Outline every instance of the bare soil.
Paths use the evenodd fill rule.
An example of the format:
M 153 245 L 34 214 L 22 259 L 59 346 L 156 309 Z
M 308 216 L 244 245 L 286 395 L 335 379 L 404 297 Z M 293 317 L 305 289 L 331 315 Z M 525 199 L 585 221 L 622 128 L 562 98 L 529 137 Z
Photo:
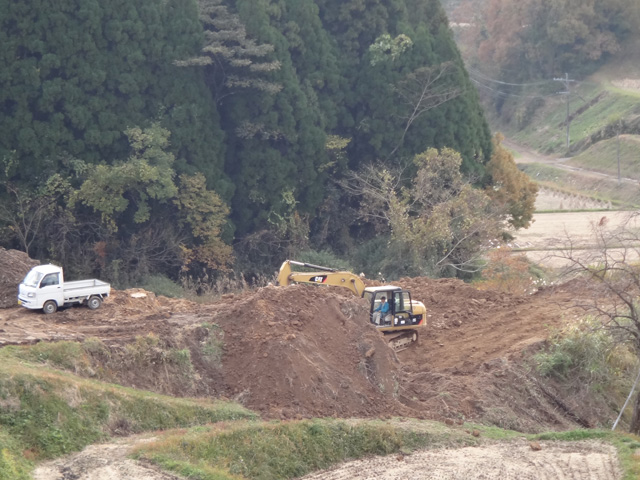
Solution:
M 364 480 L 368 479 L 391 480 L 403 480 L 409 478 L 413 480 L 478 480 L 485 479 L 518 480 L 550 479 L 561 480 L 575 479 L 614 480 L 620 478 L 614 448 L 608 445 L 580 442 L 537 443 L 533 445 L 525 441 L 486 446 L 418 452 L 409 456 L 398 455 L 353 461 L 330 470 L 319 472 L 303 477 L 303 480 Z
M 533 295 L 515 296 L 494 291 L 480 291 L 458 280 L 415 278 L 394 282 L 412 292 L 412 297 L 425 302 L 429 319 L 417 345 L 396 354 L 389 349 L 382 335 L 369 323 L 365 304 L 346 290 L 299 285 L 287 287 L 266 287 L 239 295 L 228 295 L 215 304 L 205 305 L 162 297 L 138 290 L 114 291 L 98 311 L 76 306 L 49 315 L 17 307 L 0 310 L 0 344 L 31 344 L 42 341 L 101 339 L 114 358 L 138 338 L 153 334 L 166 347 L 189 348 L 198 374 L 187 386 L 161 362 L 149 361 L 147 367 L 138 370 L 123 362 L 108 365 L 116 381 L 131 386 L 176 395 L 221 396 L 234 399 L 270 418 L 411 416 L 430 419 L 461 418 L 477 420 L 496 415 L 511 419 L 512 427 L 527 431 L 576 426 L 575 420 L 539 391 L 536 381 L 519 363 L 524 350 L 536 347 L 548 337 L 549 329 L 570 318 L 578 287 L 573 285 L 540 291 Z M 209 340 L 210 332 L 201 325 L 219 325 L 222 332 L 222 357 L 213 365 L 203 355 L 200 347 Z
M 30 258 L 26 253 L 16 250 L 6 250 L 0 246 L 0 308 L 4 308 L 16 305 L 16 301 L 17 286 L 22 280 L 32 267 L 38 265 L 38 262 Z
M 82 452 L 40 464 L 32 473 L 32 479 L 37 480 L 178 480 L 182 478 L 159 470 L 153 466 L 127 458 L 134 446 L 154 439 L 137 436 L 118 440 L 113 443 L 92 445 L 86 448 Z
M 452 424 L 466 420 L 489 423 L 526 432 L 596 426 L 607 419 L 593 417 L 590 410 L 541 383 L 526 365 L 527 355 L 541 346 L 552 328 L 574 317 L 573 302 L 586 291 L 576 282 L 521 297 L 495 291 L 480 291 L 456 279 L 405 278 L 394 283 L 412 291 L 412 297 L 425 303 L 429 318 L 417 345 L 395 354 L 368 320 L 367 306 L 347 290 L 301 285 L 286 287 L 271 286 L 222 298 L 217 303 L 203 305 L 183 300 L 170 299 L 139 290 L 114 291 L 97 311 L 82 307 L 65 308 L 51 315 L 18 307 L 0 309 L 0 345 L 29 344 L 45 341 L 100 339 L 110 355 L 92 358 L 95 367 L 108 360 L 109 381 L 175 395 L 233 398 L 268 419 L 290 419 L 316 417 L 371 418 L 411 417 L 440 420 Z M 150 358 L 144 369 L 117 361 L 131 344 L 151 334 L 158 340 L 158 348 L 189 348 L 196 373 L 189 378 L 173 373 L 174 366 Z M 530 461 L 522 454 L 513 457 L 514 464 L 506 465 L 504 447 L 496 447 L 489 471 L 511 472 Z M 117 479 L 122 478 L 172 478 L 135 473 L 128 476 L 89 476 L 89 468 L 84 476 L 46 476 L 37 478 Z M 221 357 L 214 362 L 202 352 L 212 340 L 221 340 Z M 482 478 L 443 472 L 439 476 L 410 478 Z M 617 478 L 600 472 L 591 477 L 572 477 L 602 479 Z M 412 456 L 396 466 L 408 465 L 422 457 Z M 77 373 L 95 377 L 98 367 Z M 219 337 L 212 339 L 212 324 L 220 327 Z M 568 459 L 584 458 L 579 447 Z M 382 478 L 408 478 L 405 469 L 396 475 Z M 463 451 L 460 458 L 468 459 L 471 453 Z M 344 475 L 331 478 L 366 478 Z M 568 460 L 581 466 L 583 460 Z M 436 462 L 448 464 L 444 456 Z M 15 301 L 16 290 L 9 296 Z

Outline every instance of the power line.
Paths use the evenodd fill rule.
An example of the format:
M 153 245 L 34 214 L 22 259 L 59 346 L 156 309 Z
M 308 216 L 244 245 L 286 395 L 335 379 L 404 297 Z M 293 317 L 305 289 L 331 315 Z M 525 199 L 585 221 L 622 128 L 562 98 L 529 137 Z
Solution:
M 489 86 L 470 76 L 470 80 L 476 85 L 495 94 L 504 98 L 509 97 L 523 98 L 534 99 L 539 98 L 543 99 L 557 96 L 559 93 L 550 94 L 542 95 L 524 95 L 507 92 L 495 89 Z
M 494 79 L 470 67 L 466 66 L 467 71 L 472 75 L 479 77 L 485 81 L 496 83 L 502 85 L 523 87 L 528 86 L 535 86 L 548 85 L 551 81 L 549 80 L 536 82 L 524 83 L 517 83 L 505 82 L 500 80 Z

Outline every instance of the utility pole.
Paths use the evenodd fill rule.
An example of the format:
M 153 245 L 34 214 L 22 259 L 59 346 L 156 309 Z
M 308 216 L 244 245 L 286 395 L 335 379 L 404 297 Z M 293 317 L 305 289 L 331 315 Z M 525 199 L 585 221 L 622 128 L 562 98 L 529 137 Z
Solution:
M 553 81 L 559 81 L 563 83 L 565 87 L 565 91 L 559 93 L 566 96 L 566 143 L 567 151 L 569 150 L 570 142 L 570 83 L 576 80 L 570 80 L 568 73 L 565 73 L 565 78 L 554 78 Z

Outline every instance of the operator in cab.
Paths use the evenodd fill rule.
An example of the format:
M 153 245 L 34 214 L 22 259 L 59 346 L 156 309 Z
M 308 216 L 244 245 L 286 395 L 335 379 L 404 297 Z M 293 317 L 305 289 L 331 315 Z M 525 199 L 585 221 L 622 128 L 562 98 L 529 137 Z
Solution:
M 381 303 L 374 309 L 373 316 L 373 321 L 376 325 L 380 325 L 382 319 L 384 319 L 389 313 L 390 308 L 389 304 L 386 300 L 386 296 L 381 296 Z

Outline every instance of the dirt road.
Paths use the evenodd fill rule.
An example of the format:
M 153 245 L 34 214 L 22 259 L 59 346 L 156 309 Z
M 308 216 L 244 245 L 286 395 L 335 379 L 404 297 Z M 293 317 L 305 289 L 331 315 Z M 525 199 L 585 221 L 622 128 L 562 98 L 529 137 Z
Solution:
M 560 169 L 579 173 L 588 177 L 609 180 L 613 182 L 618 182 L 618 176 L 595 171 L 567 164 L 571 157 L 561 157 L 544 155 L 525 146 L 517 144 L 515 142 L 505 139 L 503 145 L 513 152 L 515 152 L 514 159 L 516 163 L 540 163 L 550 165 Z M 639 184 L 637 179 L 623 177 L 619 180 L 624 183 L 629 183 L 635 185 Z
M 143 442 L 152 441 L 152 438 L 137 436 L 118 440 L 117 442 L 89 446 L 79 453 L 40 464 L 32 473 L 33 480 L 180 480 L 180 477 L 160 471 L 155 467 L 127 458 L 133 447 Z

